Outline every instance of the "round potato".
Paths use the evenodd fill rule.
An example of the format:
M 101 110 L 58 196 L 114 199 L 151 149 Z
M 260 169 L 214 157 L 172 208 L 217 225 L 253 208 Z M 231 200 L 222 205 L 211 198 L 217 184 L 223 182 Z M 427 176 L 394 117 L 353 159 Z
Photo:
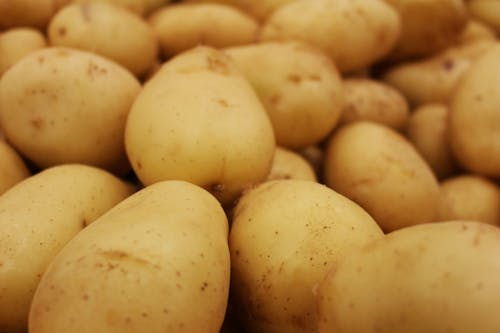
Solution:
M 304 43 L 296 42 L 268 42 L 257 44 L 230 48 L 225 51 L 253 86 L 268 113 L 272 123 L 277 143 L 282 146 L 293 149 L 302 148 L 319 142 L 325 138 L 337 124 L 342 110 L 344 96 L 341 78 L 336 67 L 326 55 Z
M 396 11 L 382 0 L 296 0 L 282 6 L 272 13 L 264 24 L 260 34 L 260 39 L 265 41 L 295 39 L 306 41 L 322 50 L 332 58 L 339 69 L 343 73 L 358 71 L 371 65 L 386 55 L 393 47 L 399 35 L 400 29 L 400 18 Z
M 23 160 L 15 150 L 6 142 L 0 139 L 0 195 L 1 195 L 10 188 L 22 180 L 30 176 L 30 172 L 25 164 Z
M 357 250 L 345 257 L 320 285 L 317 292 L 317 301 L 319 312 L 319 333 L 370 333 L 374 332 L 395 333 L 418 333 L 441 332 L 468 333 L 472 332 L 487 333 L 500 332 L 500 318 L 497 310 L 500 306 L 500 267 L 496 254 L 500 252 L 500 229 L 483 223 L 454 221 L 414 226 L 396 231 Z
M 276 147 L 271 169 L 267 177 L 266 181 L 284 179 L 291 179 L 304 180 L 317 181 L 316 175 L 314 169 L 308 161 L 298 153 L 281 147 Z
M 297 180 L 278 180 L 264 183 L 243 195 L 240 199 L 234 211 L 229 241 L 231 254 L 231 285 L 240 320 L 248 332 L 299 333 L 317 331 L 317 319 L 313 289 L 323 278 L 328 270 L 355 248 L 382 237 L 383 233 L 373 219 L 355 203 L 324 186 L 314 182 Z
M 123 140 L 126 118 L 133 101 L 141 87 L 136 78 L 127 70 L 111 61 L 97 55 L 73 49 L 58 47 L 52 47 L 33 52 L 18 62 L 3 75 L 0 81 L 0 125 L 5 136 L 19 152 L 42 168 L 65 163 L 82 163 L 101 167 L 117 173 L 123 173 L 130 168 L 126 157 Z
M 32 28 L 13 28 L 0 33 L 0 78 L 3 74 L 3 73 L 23 57 L 34 51 L 45 47 L 47 43 L 43 34 L 37 30 Z
M 158 45 L 156 37 L 151 27 L 140 17 L 121 7 L 106 3 L 96 3 L 86 2 L 66 6 L 53 17 L 48 28 L 48 37 L 51 45 L 77 48 L 98 54 L 113 60 L 125 67 L 137 76 L 143 75 L 156 61 L 158 50 Z
M 325 182 L 330 187 L 361 205 L 379 224 L 383 230 L 387 232 L 416 224 L 430 222 L 435 219 L 437 211 L 437 203 L 439 196 L 439 185 L 431 169 L 410 143 L 403 136 L 391 129 L 379 124 L 368 122 L 355 122 L 342 128 L 334 134 L 328 143 L 325 159 Z
M 471 15 L 482 22 L 486 24 L 490 27 L 495 30 L 497 34 L 500 34 L 500 2 L 496 0 L 468 0 L 467 3 L 468 10 Z
M 54 0 L 0 0 L 0 29 L 3 29 L 17 27 L 32 27 L 42 29 L 46 26 L 55 11 Z

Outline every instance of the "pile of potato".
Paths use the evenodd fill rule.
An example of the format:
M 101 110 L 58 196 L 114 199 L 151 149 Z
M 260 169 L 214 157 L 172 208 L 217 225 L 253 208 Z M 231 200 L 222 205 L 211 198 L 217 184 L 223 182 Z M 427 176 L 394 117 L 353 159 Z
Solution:
M 127 332 L 224 333 L 359 333 L 500 332 L 500 163 L 500 0 L 65 0 L 0 0 L 0 333 L 123 333 Z

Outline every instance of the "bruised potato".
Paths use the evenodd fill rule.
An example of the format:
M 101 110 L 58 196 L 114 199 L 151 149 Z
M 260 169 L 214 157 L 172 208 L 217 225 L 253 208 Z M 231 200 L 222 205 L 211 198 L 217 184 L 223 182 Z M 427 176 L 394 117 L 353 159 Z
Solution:
M 3 74 L 3 73 L 23 57 L 34 51 L 45 47 L 47 43 L 43 34 L 39 31 L 33 28 L 13 28 L 0 33 L 0 78 Z
M 30 176 L 30 172 L 19 154 L 6 142 L 0 139 L 0 195 L 1 195 L 10 188 L 22 180 Z
M 276 148 L 271 168 L 266 180 L 292 179 L 317 181 L 317 178 L 314 169 L 308 161 L 298 153 L 281 147 L 276 147 Z

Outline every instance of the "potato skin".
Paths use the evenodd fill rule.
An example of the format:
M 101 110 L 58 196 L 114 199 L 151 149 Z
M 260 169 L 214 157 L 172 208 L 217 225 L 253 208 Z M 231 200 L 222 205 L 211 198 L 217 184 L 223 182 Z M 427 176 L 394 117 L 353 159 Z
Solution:
M 396 231 L 355 251 L 329 273 L 318 289 L 319 333 L 363 333 L 367 332 L 404 333 L 452 332 L 461 333 L 479 332 L 484 333 L 500 331 L 500 319 L 496 310 L 500 307 L 500 268 L 496 254 L 500 252 L 500 228 L 477 222 L 453 221 L 414 226 Z
M 89 332 L 104 333 L 141 332 L 218 333 L 222 325 L 226 308 L 229 286 L 230 260 L 227 240 L 228 224 L 223 210 L 217 200 L 206 191 L 190 183 L 178 181 L 164 181 L 147 187 L 126 199 L 80 233 L 59 253 L 45 273 L 36 292 L 30 311 L 29 331 L 35 333 Z
M 0 139 L 0 195 L 19 182 L 26 178 L 30 176 L 31 174 L 21 156 L 6 142 Z
M 284 179 L 296 179 L 301 180 L 318 181 L 314 170 L 311 164 L 297 152 L 280 147 L 276 147 L 271 169 L 267 177 L 266 181 Z
M 33 28 L 13 28 L 0 33 L 0 78 L 3 74 L 3 73 L 23 57 L 31 52 L 45 47 L 47 43 L 43 34 L 39 31 Z

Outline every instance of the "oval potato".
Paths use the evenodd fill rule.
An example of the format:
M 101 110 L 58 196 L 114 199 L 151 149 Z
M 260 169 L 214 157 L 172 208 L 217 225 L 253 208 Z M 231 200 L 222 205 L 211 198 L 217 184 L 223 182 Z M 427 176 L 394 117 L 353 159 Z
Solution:
M 33 28 L 13 28 L 0 33 L 0 78 L 3 74 L 3 73 L 23 57 L 34 51 L 45 47 L 47 44 L 45 37 L 41 32 Z
M 271 169 L 267 177 L 266 181 L 284 179 L 293 179 L 302 180 L 317 181 L 317 178 L 314 169 L 308 161 L 298 153 L 281 147 L 276 147 Z

